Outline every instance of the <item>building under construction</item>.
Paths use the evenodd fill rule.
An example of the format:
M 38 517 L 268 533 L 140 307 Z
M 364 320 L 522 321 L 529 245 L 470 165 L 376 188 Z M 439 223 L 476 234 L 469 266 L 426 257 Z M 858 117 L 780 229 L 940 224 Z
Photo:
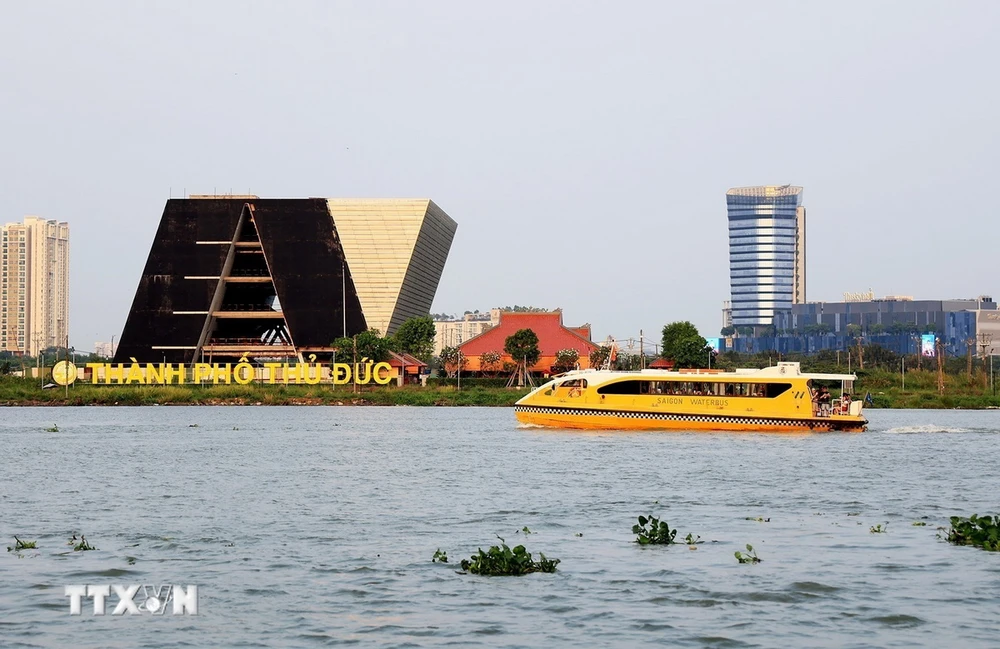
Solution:
M 428 314 L 458 224 L 429 199 L 262 199 L 255 196 L 209 196 L 168 199 L 115 356 L 116 362 L 225 362 L 245 356 L 250 360 L 298 358 L 328 360 L 332 355 L 331 341 L 373 328 L 390 335 L 408 318 Z

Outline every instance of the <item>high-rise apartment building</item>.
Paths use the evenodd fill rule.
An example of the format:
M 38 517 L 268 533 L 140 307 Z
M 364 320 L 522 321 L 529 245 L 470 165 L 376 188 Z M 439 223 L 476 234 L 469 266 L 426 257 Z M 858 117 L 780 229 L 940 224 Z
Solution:
M 468 340 L 483 333 L 500 323 L 500 309 L 495 308 L 486 313 L 466 313 L 460 320 L 435 320 L 435 337 L 433 354 L 438 357 L 445 347 L 458 347 Z
M 69 228 L 68 223 L 28 216 L 23 223 L 11 223 L 3 226 L 0 236 L 0 350 L 37 355 L 38 351 L 49 347 L 65 345 L 69 326 Z
M 732 323 L 734 327 L 771 325 L 776 311 L 791 309 L 792 304 L 804 303 L 806 298 L 805 249 L 805 209 L 802 205 L 802 188 L 788 185 L 733 188 L 727 192 L 728 221 L 729 228 Z

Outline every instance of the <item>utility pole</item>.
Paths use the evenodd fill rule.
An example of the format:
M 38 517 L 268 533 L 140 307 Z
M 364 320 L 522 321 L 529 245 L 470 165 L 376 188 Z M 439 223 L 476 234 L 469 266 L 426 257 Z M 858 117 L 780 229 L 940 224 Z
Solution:
M 42 332 L 35 332 L 32 336 L 32 340 L 36 349 L 36 369 L 41 386 L 44 386 L 43 365 L 42 367 L 43 358 L 42 345 L 45 339 Z
M 983 386 L 984 392 L 987 388 L 987 375 L 985 369 L 985 362 L 987 351 L 991 346 L 993 334 L 988 332 L 981 332 L 977 334 L 978 342 L 981 350 L 980 357 L 982 359 L 983 367 Z
M 343 326 L 343 337 L 347 338 L 347 325 L 346 302 L 346 261 L 342 258 L 342 304 Z M 340 254 L 344 254 L 342 250 Z
M 68 391 L 70 380 L 69 373 L 69 369 L 72 363 L 70 359 L 69 342 L 68 332 L 66 335 L 66 356 L 65 358 L 67 371 L 67 375 L 65 385 L 65 398 L 68 402 Z
M 972 362 L 974 346 L 976 342 L 976 338 L 968 338 L 965 342 L 967 346 L 967 374 L 969 382 L 971 383 L 972 378 L 972 374 L 973 360 Z

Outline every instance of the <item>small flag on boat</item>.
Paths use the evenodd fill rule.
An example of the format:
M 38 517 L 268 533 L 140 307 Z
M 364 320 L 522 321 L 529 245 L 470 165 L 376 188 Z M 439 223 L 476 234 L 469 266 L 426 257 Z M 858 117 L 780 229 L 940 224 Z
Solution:
M 865 402 L 869 404 L 870 405 L 874 405 L 874 401 L 872 396 L 870 392 L 867 392 L 865 398 Z

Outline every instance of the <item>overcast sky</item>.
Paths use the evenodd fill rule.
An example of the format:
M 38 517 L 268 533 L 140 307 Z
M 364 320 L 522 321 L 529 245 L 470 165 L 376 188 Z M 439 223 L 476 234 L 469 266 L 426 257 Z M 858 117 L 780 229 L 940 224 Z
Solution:
M 845 290 L 944 298 L 999 294 L 995 245 L 1000 43 L 1000 2 L 503 2 L 98 2 L 5 2 L 0 33 L 0 222 L 18 221 L 28 213 L 71 223 L 71 341 L 79 350 L 120 335 L 165 202 L 186 193 L 249 192 L 265 197 L 430 197 L 460 224 L 432 310 L 451 313 L 515 304 L 563 308 L 566 324 L 593 323 L 595 337 L 657 336 L 665 322 L 690 318 L 706 336 L 719 335 L 722 301 L 729 299 L 725 191 L 734 185 L 801 184 L 808 213 L 807 278 L 809 300 L 838 301 Z

